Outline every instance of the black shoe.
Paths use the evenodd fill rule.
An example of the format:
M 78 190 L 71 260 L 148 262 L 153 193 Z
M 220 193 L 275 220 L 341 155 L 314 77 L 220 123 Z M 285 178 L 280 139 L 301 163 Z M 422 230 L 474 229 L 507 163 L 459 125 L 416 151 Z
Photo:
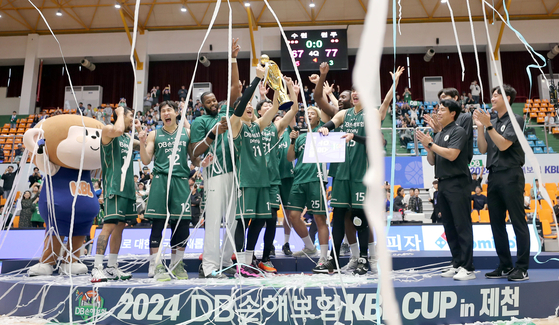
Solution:
M 510 273 L 508 276 L 508 280 L 511 281 L 524 281 L 529 280 L 528 272 L 527 271 L 515 268 Z
M 322 274 L 330 274 L 334 273 L 335 266 L 335 262 L 330 256 L 326 261 L 322 260 L 319 260 L 319 262 L 315 268 L 313 268 L 313 273 Z
M 491 279 L 506 278 L 510 275 L 513 270 L 513 268 L 502 268 L 500 265 L 498 268 L 491 272 L 485 274 L 485 277 Z
M 289 243 L 285 243 L 282 247 L 282 252 L 283 250 L 284 255 L 289 256 L 291 256 L 293 254 L 291 250 L 290 249 L 290 245 Z
M 203 263 L 200 263 L 198 273 L 199 271 L 199 278 L 205 278 L 205 275 L 203 269 Z
M 276 255 L 275 250 L 275 246 L 274 248 L 273 244 L 270 252 L 270 256 L 274 256 L 275 257 Z
M 362 257 L 358 259 L 358 261 L 357 268 L 354 270 L 353 275 L 366 275 L 369 270 L 369 263 L 367 259 Z
M 225 268 L 221 270 L 222 274 L 226 275 L 228 277 L 235 277 L 236 271 L 236 267 L 232 266 L 232 267 Z

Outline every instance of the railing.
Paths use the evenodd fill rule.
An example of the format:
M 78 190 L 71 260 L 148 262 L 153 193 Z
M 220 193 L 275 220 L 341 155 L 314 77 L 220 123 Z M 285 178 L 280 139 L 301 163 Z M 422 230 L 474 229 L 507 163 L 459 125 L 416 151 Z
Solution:
M 391 144 L 392 134 L 392 128 L 380 128 L 385 140 L 388 142 L 385 148 L 387 155 L 391 154 L 391 145 L 402 147 L 402 142 L 400 141 L 401 131 L 410 130 L 411 136 L 403 149 L 410 151 L 408 152 L 400 152 L 396 151 L 396 156 L 415 156 L 426 155 L 426 152 L 421 143 L 417 139 L 415 135 L 418 130 L 425 132 L 425 129 L 431 131 L 431 127 L 417 127 L 413 128 L 396 128 L 397 135 L 396 142 Z M 543 140 L 536 135 L 539 132 L 524 132 L 527 139 L 536 154 L 542 154 L 557 153 L 552 146 L 559 146 L 559 137 L 556 138 L 549 135 L 549 130 L 553 127 L 545 125 L 527 125 L 526 129 L 532 128 L 535 130 L 541 130 L 540 133 L 543 132 Z M 473 125 L 474 139 L 474 154 L 482 154 L 477 151 L 477 126 Z M 552 142 L 556 141 L 557 142 L 549 144 Z M 541 145 L 543 141 L 544 146 Z

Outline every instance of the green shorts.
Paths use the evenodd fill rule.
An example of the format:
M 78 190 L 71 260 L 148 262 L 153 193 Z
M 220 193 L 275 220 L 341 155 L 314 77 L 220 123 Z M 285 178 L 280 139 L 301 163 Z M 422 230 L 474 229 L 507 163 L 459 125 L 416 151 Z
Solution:
M 270 188 L 269 192 L 270 196 L 269 197 L 270 207 L 272 208 L 279 209 L 280 207 L 280 185 L 271 185 Z
M 293 187 L 294 178 L 285 178 L 281 180 L 282 184 L 280 186 L 280 193 L 281 201 L 283 204 L 285 206 L 289 200 L 289 196 L 291 191 L 292 185 Z
M 134 200 L 116 195 L 109 195 L 104 198 L 104 216 L 102 221 L 105 223 L 113 223 L 124 222 L 135 219 L 138 215 L 136 209 L 135 198 Z
M 245 188 L 240 188 L 240 195 L 238 198 L 236 208 L 236 218 L 239 219 L 242 217 L 246 219 L 257 218 L 272 218 L 269 199 L 270 199 L 270 187 L 255 188 L 247 187 Z
M 190 202 L 190 189 L 187 178 L 179 177 L 172 177 L 169 190 L 169 197 L 168 206 L 171 219 L 176 220 L 180 218 L 182 212 L 182 219 L 191 219 Z M 153 177 L 150 189 L 145 216 L 146 219 L 165 219 L 167 216 L 167 206 L 166 202 L 167 196 L 167 175 L 158 174 Z
M 326 215 L 326 206 L 321 193 L 321 186 L 320 181 L 315 181 L 313 182 L 293 185 L 285 209 L 302 212 L 306 206 L 307 207 L 307 211 L 312 214 L 321 215 Z
M 332 207 L 345 208 L 353 208 L 351 207 L 362 209 L 364 208 L 365 197 L 366 193 L 366 186 L 361 182 L 356 182 L 345 180 L 341 180 L 335 179 L 332 188 L 332 196 L 330 204 Z

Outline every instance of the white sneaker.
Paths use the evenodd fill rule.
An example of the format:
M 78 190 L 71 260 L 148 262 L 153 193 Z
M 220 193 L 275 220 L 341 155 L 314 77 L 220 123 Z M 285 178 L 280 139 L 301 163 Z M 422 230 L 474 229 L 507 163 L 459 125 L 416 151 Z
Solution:
M 318 252 L 315 246 L 313 249 L 309 249 L 305 247 L 300 251 L 294 252 L 292 256 L 295 257 L 305 257 L 307 256 L 311 257 L 315 256 Z
M 59 268 L 59 273 L 65 275 L 70 275 L 70 271 L 72 276 L 73 275 L 87 274 L 88 270 L 87 266 L 79 262 L 75 262 L 70 264 L 68 263 L 62 263 Z
M 155 270 L 155 272 L 154 279 L 157 281 L 169 281 L 171 280 L 171 276 L 168 274 L 167 270 L 163 264 L 158 264 Z
M 44 263 L 38 263 L 29 268 L 28 273 L 29 276 L 47 276 L 52 275 L 54 269 L 52 265 Z
M 457 274 L 452 277 L 454 278 L 452 279 L 461 281 L 468 280 L 472 280 L 476 278 L 476 276 L 474 272 L 473 271 L 469 271 L 461 267 L 460 267 Z
M 374 274 L 378 274 L 378 260 L 373 256 L 369 256 L 369 258 L 370 272 Z
M 151 262 L 149 263 L 148 274 L 148 278 L 153 278 L 155 274 L 155 266 L 157 266 L 153 263 Z
M 131 278 L 132 278 L 132 274 L 121 270 L 117 267 L 112 266 L 108 266 L 105 270 L 108 275 L 114 280 L 127 280 Z
M 457 273 L 459 269 L 460 268 L 455 268 L 451 266 L 450 268 L 445 271 L 442 272 L 441 276 L 447 278 L 454 277 Z
M 356 257 L 351 257 L 349 261 L 346 265 L 341 268 L 341 271 L 345 273 L 352 273 L 357 267 L 358 262 L 358 258 Z
M 113 280 L 113 278 L 106 273 L 103 267 L 103 265 L 99 265 L 95 267 L 94 267 L 91 272 L 91 281 L 92 283 L 105 282 L 109 280 Z

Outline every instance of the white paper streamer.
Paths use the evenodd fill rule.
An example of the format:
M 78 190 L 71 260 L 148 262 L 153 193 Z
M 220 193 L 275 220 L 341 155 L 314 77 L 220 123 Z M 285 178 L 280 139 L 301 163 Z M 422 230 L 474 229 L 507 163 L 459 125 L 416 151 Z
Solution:
M 365 111 L 365 125 L 367 133 L 367 153 L 369 160 L 369 168 L 364 178 L 364 182 L 368 189 L 367 191 L 365 208 L 366 216 L 370 226 L 375 230 L 377 253 L 381 274 L 379 282 L 383 299 L 383 318 L 390 324 L 401 324 L 400 312 L 394 291 L 393 283 L 391 279 L 392 267 L 391 257 L 386 246 L 385 222 L 377 216 L 384 215 L 384 201 L 385 195 L 381 185 L 384 179 L 384 156 L 380 128 L 380 119 L 375 108 L 375 103 L 379 102 L 376 93 L 369 90 L 378 88 L 378 71 L 382 53 L 388 6 L 388 1 L 370 1 L 353 74 L 353 80 L 357 89 Z

